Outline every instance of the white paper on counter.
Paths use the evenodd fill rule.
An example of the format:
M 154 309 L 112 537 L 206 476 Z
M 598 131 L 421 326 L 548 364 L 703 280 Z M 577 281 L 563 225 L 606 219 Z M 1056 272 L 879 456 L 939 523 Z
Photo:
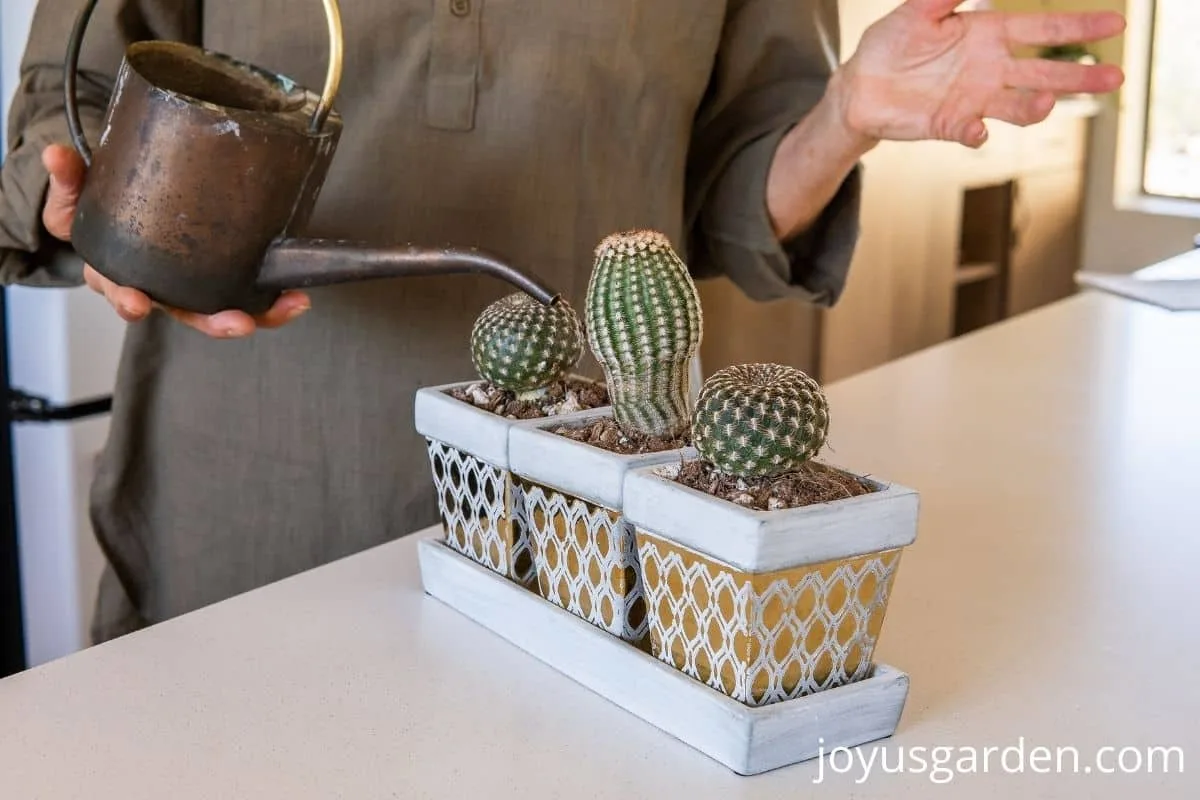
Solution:
M 1174 311 L 1200 311 L 1200 277 L 1172 276 L 1153 277 L 1144 275 L 1113 274 L 1089 272 L 1078 272 L 1075 278 L 1080 285 L 1104 291 L 1130 299 L 1154 305 Z

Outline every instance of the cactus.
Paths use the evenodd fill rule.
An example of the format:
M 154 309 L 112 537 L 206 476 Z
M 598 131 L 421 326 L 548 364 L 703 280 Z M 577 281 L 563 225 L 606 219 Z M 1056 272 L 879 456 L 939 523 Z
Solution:
M 579 318 L 569 303 L 558 298 L 548 307 L 524 292 L 516 292 L 505 296 L 489 305 L 476 320 L 471 335 L 471 355 L 474 366 L 481 377 L 499 387 L 510 390 L 523 397 L 535 394 L 549 384 L 563 377 L 578 363 L 583 351 L 583 338 Z
M 689 272 L 665 235 L 655 231 L 635 230 L 609 235 L 597 246 L 586 298 L 587 341 L 605 373 L 616 423 L 628 435 L 676 437 L 687 433 L 690 423 L 689 365 L 701 341 L 702 317 L 697 291 Z
M 702 387 L 693 417 L 693 443 L 701 456 L 720 472 L 743 478 L 771 477 L 798 469 L 821 449 L 828 433 L 829 417 L 827 401 L 817 382 L 799 369 L 777 364 L 742 364 L 724 368 L 714 373 Z

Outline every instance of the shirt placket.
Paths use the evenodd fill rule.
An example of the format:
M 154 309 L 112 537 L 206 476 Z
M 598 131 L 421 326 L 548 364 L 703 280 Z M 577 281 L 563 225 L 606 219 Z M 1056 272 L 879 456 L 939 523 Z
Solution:
M 477 95 L 477 75 L 480 57 L 480 23 L 483 0 L 434 0 L 434 9 L 426 104 L 427 124 L 435 128 L 451 130 L 470 130 L 474 124 Z

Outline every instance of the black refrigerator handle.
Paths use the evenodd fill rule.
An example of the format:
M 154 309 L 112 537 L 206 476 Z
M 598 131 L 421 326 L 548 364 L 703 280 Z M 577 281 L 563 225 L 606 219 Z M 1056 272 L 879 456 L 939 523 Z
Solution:
M 7 392 L 7 418 L 13 422 L 47 422 L 70 421 L 103 414 L 110 412 L 112 405 L 112 396 L 104 396 L 66 405 L 55 405 L 46 398 L 32 395 L 19 389 L 9 388 Z

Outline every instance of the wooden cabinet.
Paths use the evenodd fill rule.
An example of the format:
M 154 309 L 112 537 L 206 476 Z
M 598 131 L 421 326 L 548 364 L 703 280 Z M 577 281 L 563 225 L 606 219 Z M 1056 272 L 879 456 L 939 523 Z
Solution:
M 1008 314 L 1009 298 L 1009 280 L 1011 272 L 1015 182 L 1000 175 L 999 182 L 964 188 L 961 192 L 962 211 L 958 236 L 959 252 L 953 280 L 953 335 L 961 335 L 1001 320 Z
M 1088 114 L 1061 113 L 1042 124 L 1025 129 L 1006 128 L 1000 154 L 977 153 L 976 157 L 990 157 L 986 170 L 966 171 L 961 191 L 963 199 L 959 263 L 955 275 L 955 334 L 961 334 L 1069 296 L 1075 291 L 1074 274 L 1080 267 Z
M 1014 183 L 1013 245 L 1008 280 L 1008 314 L 1019 314 L 1065 297 L 1075 292 L 1074 273 L 1078 269 L 1081 256 L 1082 223 L 1079 211 L 1084 199 L 1084 182 L 1079 170 L 1071 168 L 1041 171 L 1020 176 Z
M 957 255 L 956 233 L 961 213 L 955 193 L 935 176 L 945 159 L 945 143 L 903 143 L 885 142 L 865 158 L 862 230 L 844 294 L 834 308 L 820 312 L 818 375 L 823 382 L 852 374 L 941 341 L 951 334 L 952 295 L 945 290 L 952 278 Z

